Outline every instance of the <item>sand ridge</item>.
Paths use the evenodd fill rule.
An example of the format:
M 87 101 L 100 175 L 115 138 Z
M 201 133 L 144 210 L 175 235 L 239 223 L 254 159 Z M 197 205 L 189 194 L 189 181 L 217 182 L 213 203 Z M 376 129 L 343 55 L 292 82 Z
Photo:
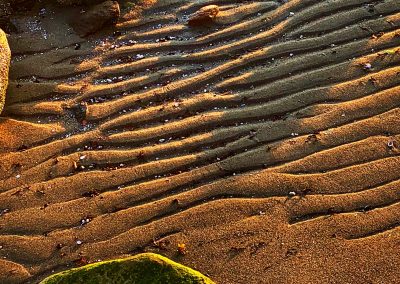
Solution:
M 31 14 L 15 19 L 22 30 L 26 26 L 30 32 L 10 35 L 9 40 L 13 54 L 7 103 L 0 120 L 0 253 L 0 283 L 35 283 L 53 272 L 72 267 L 83 257 L 91 262 L 125 256 L 144 251 L 158 252 L 194 268 L 219 283 L 395 283 L 400 279 L 398 254 L 400 234 L 399 148 L 400 128 L 400 1 L 337 0 L 331 1 L 302 0 L 282 1 L 152 1 L 133 18 L 122 17 L 116 27 L 107 29 L 84 40 L 76 36 L 65 22 L 75 9 L 67 10 L 57 21 L 57 31 L 51 28 L 51 19 L 63 12 L 49 3 L 40 27 L 29 30 L 30 19 L 34 19 L 42 7 L 38 5 Z M 221 13 L 208 28 L 193 28 L 186 25 L 188 16 L 207 4 L 219 4 Z M 177 253 L 177 243 L 186 243 L 189 252 L 183 257 Z

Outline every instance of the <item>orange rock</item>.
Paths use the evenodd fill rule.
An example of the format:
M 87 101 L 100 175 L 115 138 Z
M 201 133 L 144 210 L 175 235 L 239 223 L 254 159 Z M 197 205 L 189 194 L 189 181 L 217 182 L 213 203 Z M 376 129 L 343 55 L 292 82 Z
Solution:
M 0 114 L 2 110 L 5 102 L 5 100 L 6 92 L 8 84 L 8 75 L 11 56 L 10 49 L 7 40 L 6 35 L 0 28 Z
M 189 19 L 188 24 L 194 26 L 203 25 L 212 22 L 215 18 L 219 12 L 219 6 L 215 5 L 209 5 L 203 7 L 199 10 L 190 16 Z

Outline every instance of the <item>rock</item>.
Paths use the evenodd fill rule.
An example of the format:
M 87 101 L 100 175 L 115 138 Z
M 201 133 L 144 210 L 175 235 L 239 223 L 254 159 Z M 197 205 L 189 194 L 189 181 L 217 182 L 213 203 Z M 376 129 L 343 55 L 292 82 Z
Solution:
M 11 14 L 14 12 L 10 3 L 6 1 L 5 2 L 1 2 L 1 0 L 0 1 L 0 29 L 2 29 L 7 32 L 11 32 L 11 29 L 12 25 L 10 21 Z
M 92 5 L 99 4 L 105 1 L 103 0 L 57 0 L 57 2 L 61 5 L 65 6 L 78 5 Z
M 4 30 L 5 25 L 9 22 L 9 18 L 12 12 L 12 9 L 10 3 L 6 2 L 0 2 L 0 28 L 3 28 Z
M 10 3 L 12 8 L 17 11 L 24 11 L 32 9 L 32 7 L 39 1 L 35 0 L 7 0 L 4 2 L 8 2 Z
M 102 3 L 92 7 L 87 11 L 80 15 L 77 20 L 72 23 L 74 29 L 82 38 L 90 34 L 94 33 L 102 28 L 107 24 L 116 24 L 120 15 L 120 9 L 119 5 L 117 1 L 106 1 Z
M 8 2 L 0 2 L 0 19 L 7 18 L 11 15 L 12 11 L 11 4 Z
M 8 78 L 9 68 L 11 57 L 11 53 L 8 44 L 6 36 L 6 35 L 0 28 L 0 114 L 4 106 L 6 93 L 6 92 L 8 84 Z
M 200 273 L 194 270 L 170 260 L 160 255 L 152 253 L 145 253 L 124 259 L 120 259 L 95 263 L 56 274 L 45 279 L 39 284 L 68 284 L 72 283 L 76 284 L 93 283 L 149 283 L 164 283 L 195 284 L 215 284 L 211 280 Z
M 32 0 L 0 0 L 0 18 L 4 16 L 4 15 L 8 15 L 8 16 L 15 10 L 19 11 L 20 10 L 28 10 L 32 8 L 37 2 L 38 1 Z
M 63 6 L 80 5 L 82 5 L 84 1 L 82 0 L 57 0 L 57 3 Z
M 32 0 L 0 0 L 0 29 L 2 29 L 8 33 L 15 32 L 17 32 L 17 30 L 13 23 L 9 20 L 12 19 L 13 14 L 23 11 L 27 11 L 31 9 L 35 4 L 38 1 Z
M 192 26 L 196 26 L 203 25 L 210 23 L 214 20 L 219 12 L 219 6 L 215 5 L 209 5 L 203 7 L 193 14 L 189 16 L 188 24 Z

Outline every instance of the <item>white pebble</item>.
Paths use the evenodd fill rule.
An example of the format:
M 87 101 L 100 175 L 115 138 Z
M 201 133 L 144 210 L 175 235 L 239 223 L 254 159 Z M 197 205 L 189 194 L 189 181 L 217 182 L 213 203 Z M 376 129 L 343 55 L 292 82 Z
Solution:
M 367 69 L 371 69 L 372 67 L 373 66 L 369 63 L 365 63 L 367 64 L 364 64 L 364 68 Z

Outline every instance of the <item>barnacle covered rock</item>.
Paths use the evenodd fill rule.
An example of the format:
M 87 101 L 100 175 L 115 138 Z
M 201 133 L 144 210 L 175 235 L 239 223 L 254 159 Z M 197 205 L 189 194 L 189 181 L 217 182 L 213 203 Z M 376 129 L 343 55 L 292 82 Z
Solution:
M 4 106 L 6 93 L 6 92 L 8 84 L 8 78 L 9 68 L 11 57 L 11 53 L 8 44 L 6 36 L 6 35 L 0 28 L 0 114 Z

